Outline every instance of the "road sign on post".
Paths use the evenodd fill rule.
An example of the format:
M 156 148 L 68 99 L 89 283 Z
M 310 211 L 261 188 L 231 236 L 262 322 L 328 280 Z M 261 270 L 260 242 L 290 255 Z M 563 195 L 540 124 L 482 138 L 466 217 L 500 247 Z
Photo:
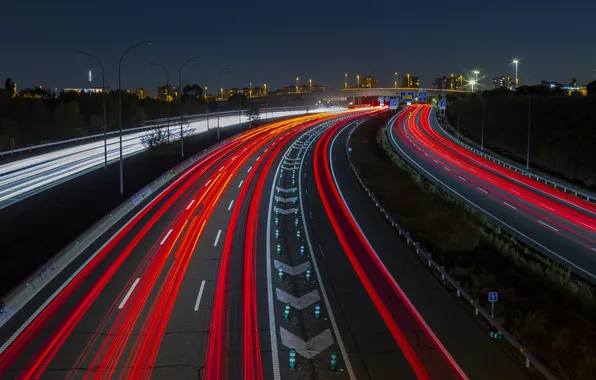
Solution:
M 419 91 L 418 94 L 418 102 L 427 102 L 427 92 L 425 91 Z
M 415 93 L 413 92 L 401 92 L 400 96 L 402 102 L 413 102 L 415 98 Z
M 444 99 L 441 99 L 439 103 L 439 107 L 441 110 L 445 110 L 446 108 L 446 99 L 442 98 Z
M 491 318 L 494 318 L 494 305 L 498 300 L 498 292 L 489 292 L 488 295 L 488 300 L 491 304 Z
M 398 105 L 398 101 L 397 98 L 391 98 L 390 101 L 390 109 L 392 110 L 396 110 Z

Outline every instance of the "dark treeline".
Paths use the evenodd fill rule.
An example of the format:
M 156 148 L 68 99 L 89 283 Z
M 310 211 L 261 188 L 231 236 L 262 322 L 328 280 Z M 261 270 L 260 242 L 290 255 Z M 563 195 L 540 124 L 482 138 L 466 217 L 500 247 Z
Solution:
M 596 148 L 596 82 L 588 84 L 588 96 L 583 96 L 579 93 L 569 93 L 541 86 L 525 87 L 531 95 L 531 115 L 530 160 L 532 166 L 590 187 L 596 187 L 596 161 L 593 156 Z M 455 128 L 459 117 L 460 132 L 476 141 L 480 141 L 482 113 L 484 108 L 484 145 L 525 165 L 526 158 L 529 104 L 527 92 L 520 88 L 515 92 L 504 89 L 481 92 L 483 94 L 470 94 L 460 97 L 452 97 L 447 109 L 450 124 Z
M 93 94 L 73 92 L 54 94 L 40 88 L 26 89 L 16 93 L 16 87 L 9 77 L 0 91 L 0 150 L 5 150 L 103 132 L 103 94 L 99 93 Z M 167 117 L 168 104 L 162 100 L 151 98 L 140 99 L 133 93 L 122 91 L 122 108 L 123 128 L 143 125 L 146 121 Z M 203 91 L 199 85 L 186 85 L 182 90 L 183 111 L 184 115 L 212 112 L 216 109 L 216 101 L 206 102 Z M 118 91 L 110 91 L 106 96 L 107 131 L 118 130 Z M 247 98 L 240 94 L 236 94 L 228 99 L 226 103 L 220 105 L 221 111 L 247 108 Z M 170 103 L 170 117 L 177 117 L 180 112 L 179 103 L 176 99 Z

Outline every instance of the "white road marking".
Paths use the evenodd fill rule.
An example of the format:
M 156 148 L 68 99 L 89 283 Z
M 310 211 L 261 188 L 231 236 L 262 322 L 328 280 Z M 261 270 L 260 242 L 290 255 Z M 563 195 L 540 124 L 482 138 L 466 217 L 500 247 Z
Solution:
M 194 311 L 198 311 L 199 309 L 200 303 L 203 293 L 205 285 L 205 280 L 202 280 L 198 294 L 198 296 L 194 307 Z
M 229 203 L 228 211 L 231 210 L 232 206 L 233 206 L 234 200 L 231 200 L 230 205 Z
M 220 173 L 225 167 L 226 166 L 222 166 L 219 170 Z
M 558 232 L 559 230 L 552 226 L 540 220 L 538 220 L 538 222 L 548 227 L 553 230 Z
M 217 246 L 219 240 L 222 232 L 221 228 L 218 232 L 213 246 L 215 246 L 213 247 Z
M 209 184 L 211 181 L 211 180 L 210 178 L 209 181 L 205 184 L 205 188 L 208 184 L 209 186 Z
M 260 158 L 260 156 L 258 156 L 255 161 L 256 163 Z
M 451 170 L 447 167 L 445 166 L 444 168 L 449 171 L 451 172 Z
M 237 157 L 238 156 L 233 156 L 232 161 L 234 161 Z
M 238 187 L 239 189 L 242 185 L 244 181 L 242 180 L 239 185 Z
M 504 201 L 503 203 L 509 207 L 516 210 L 518 209 L 516 207 L 512 205 L 507 202 Z
M 250 172 L 252 170 L 252 166 L 251 165 L 247 171 L 248 172 Z
M 194 204 L 195 200 L 194 199 L 192 200 L 191 201 L 187 207 L 186 210 L 190 210 L 188 209 Z
M 438 161 L 434 159 L 433 160 L 434 162 L 438 164 Z
M 467 182 L 467 181 L 464 177 L 460 176 L 458 177 L 462 179 L 462 180 Z
M 140 278 L 137 278 L 132 285 L 121 302 L 118 307 L 118 309 L 122 309 L 125 305 L 127 301 L 131 295 L 137 285 L 140 280 Z
M 485 189 L 478 187 L 476 188 L 478 189 L 486 194 L 488 194 L 488 190 L 487 192 Z
M 172 229 L 170 229 L 167 233 L 165 237 L 162 240 L 160 244 L 161 245 L 163 245 L 167 239 L 170 235 L 172 231 Z
M 540 207 L 541 205 L 542 207 L 554 212 L 554 208 L 553 210 L 551 207 L 544 205 L 546 204 L 540 203 Z

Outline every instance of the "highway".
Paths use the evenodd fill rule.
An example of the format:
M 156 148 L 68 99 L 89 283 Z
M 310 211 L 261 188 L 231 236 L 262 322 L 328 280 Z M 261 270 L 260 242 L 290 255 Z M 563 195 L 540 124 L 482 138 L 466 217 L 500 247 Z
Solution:
M 91 142 L 81 143 L 77 145 L 45 153 L 39 154 L 0 165 L 0 209 L 68 180 L 104 166 L 104 141 L 102 139 Z M 124 157 L 138 153 L 146 149 L 142 139 L 148 135 L 150 131 L 141 131 L 123 135 L 122 148 L 122 153 Z M 210 120 L 203 119 L 185 124 L 183 129 L 185 137 L 207 131 L 209 126 L 213 130 L 217 125 L 217 119 L 212 115 Z M 119 138 L 112 134 L 107 140 L 108 162 L 113 163 L 119 159 Z M 218 122 L 221 128 L 248 122 L 248 117 L 244 115 L 222 116 Z M 270 118 L 287 117 L 292 115 L 305 113 L 307 111 L 274 111 L 261 114 L 261 118 Z M 180 132 L 180 126 L 173 122 L 170 126 L 170 137 L 171 141 L 179 140 Z M 165 132 L 166 128 L 161 129 Z M 321 112 L 316 110 L 312 112 Z
M 596 205 L 512 171 L 466 150 L 450 139 L 438 125 L 435 115 L 435 108 L 428 106 L 410 106 L 393 118 L 387 128 L 389 140 L 398 154 L 407 161 L 425 177 L 457 198 L 461 198 L 482 212 L 493 222 L 519 239 L 592 283 L 596 283 Z
M 73 262 L 0 329 L 0 377 L 58 379 L 92 378 L 253 379 L 468 379 L 524 379 L 520 368 L 496 345 L 456 298 L 440 285 L 387 224 L 357 182 L 347 162 L 345 150 L 348 128 L 383 109 L 365 109 L 337 114 L 306 115 L 255 128 L 212 148 L 204 157 L 166 187 L 129 214 L 118 230 L 110 230 Z

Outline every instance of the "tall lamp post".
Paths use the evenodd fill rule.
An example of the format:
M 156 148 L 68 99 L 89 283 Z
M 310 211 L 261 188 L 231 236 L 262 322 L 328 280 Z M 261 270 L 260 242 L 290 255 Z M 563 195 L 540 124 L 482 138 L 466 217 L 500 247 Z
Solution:
M 165 67 L 165 66 L 155 62 L 150 62 L 150 64 L 156 66 L 161 67 L 164 71 L 166 75 L 166 90 L 167 90 L 166 94 L 167 112 L 167 138 L 168 144 L 170 141 L 170 127 L 169 129 L 170 123 L 170 102 L 168 98 L 170 95 L 169 74 L 169 73 Z
M 79 51 L 76 53 L 88 56 L 96 60 L 101 67 L 102 77 L 102 86 L 103 108 L 103 124 L 104 146 L 104 168 L 107 170 L 108 161 L 107 156 L 107 121 L 106 102 L 106 98 L 105 77 L 104 68 L 99 58 L 94 55 L 81 51 Z
M 195 57 L 188 60 L 183 63 L 179 71 L 179 104 L 180 110 L 179 114 L 180 124 L 180 131 L 181 153 L 181 157 L 184 157 L 183 130 L 183 119 L 182 117 L 183 113 L 182 90 L 182 73 L 183 69 L 187 64 L 191 62 L 195 62 L 201 59 L 201 57 Z
M 357 88 L 360 88 L 360 78 L 359 74 L 356 75 L 357 81 Z
M 522 86 L 523 87 L 519 87 L 522 89 L 527 93 L 528 97 L 528 117 L 527 138 L 527 154 L 526 165 L 526 169 L 529 170 L 530 156 L 530 144 L 531 122 L 531 106 L 532 104 L 531 99 L 531 95 L 528 90 L 527 88 Z
M 151 45 L 151 41 L 143 41 L 145 42 L 140 42 L 131 46 L 124 51 L 119 61 L 118 72 L 118 81 L 119 103 L 119 159 L 120 181 L 120 193 L 122 197 L 124 195 L 123 174 L 123 160 L 122 137 L 122 101 L 121 72 L 121 68 L 122 62 L 126 54 L 131 50 L 136 47 L 145 45 L 146 46 Z
M 348 87 L 348 75 L 346 72 L 344 80 L 344 87 L 347 91 Z
M 220 114 L 219 99 L 217 102 L 217 139 L 219 142 L 220 134 Z M 232 69 L 232 66 L 224 66 L 218 73 L 217 86 L 218 90 L 220 87 L 220 77 L 222 72 L 226 69 Z
M 398 72 L 394 72 L 394 88 L 397 88 L 397 80 Z
M 410 75 L 411 74 L 407 73 L 407 88 L 410 88 Z
M 309 92 L 312 92 L 312 79 L 309 79 Z

